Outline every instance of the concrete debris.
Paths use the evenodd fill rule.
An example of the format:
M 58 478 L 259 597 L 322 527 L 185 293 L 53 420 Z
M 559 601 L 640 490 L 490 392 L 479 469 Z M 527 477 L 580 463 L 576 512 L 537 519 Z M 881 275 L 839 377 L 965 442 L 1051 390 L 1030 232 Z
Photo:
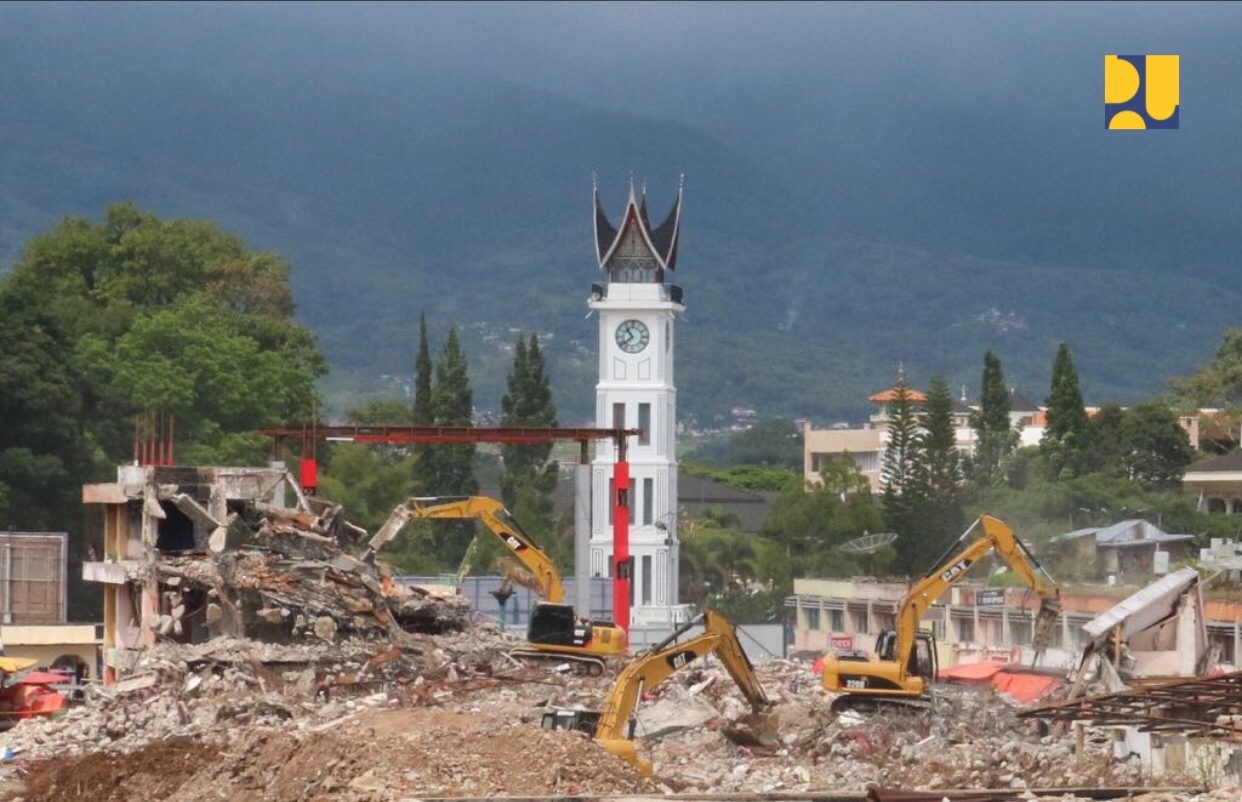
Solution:
M 473 619 L 466 598 L 396 584 L 382 562 L 374 566 L 351 557 L 366 534 L 344 521 L 339 506 L 311 499 L 290 510 L 254 501 L 230 506 L 228 514 L 169 485 L 161 494 L 195 528 L 191 551 L 162 551 L 147 560 L 125 560 L 124 575 L 143 603 L 126 607 L 149 637 L 147 648 L 116 649 L 110 664 L 120 681 L 84 689 L 82 701 L 57 718 L 29 718 L 1 735 L 0 800 L 123 802 L 363 800 L 370 802 L 431 797 L 647 795 L 866 793 L 869 788 L 952 792 L 956 789 L 995 789 L 1040 800 L 1025 790 L 1151 786 L 1138 761 L 1117 759 L 1111 734 L 1104 729 L 1059 738 L 1038 721 L 1018 719 L 1015 703 L 990 689 L 943 686 L 931 712 L 834 718 L 828 712 L 831 699 L 805 663 L 773 659 L 755 668 L 775 708 L 757 721 L 713 656 L 648 690 L 639 706 L 634 745 L 655 767 L 652 780 L 580 732 L 541 729 L 543 712 L 556 708 L 600 710 L 619 664 L 598 677 L 523 664 L 508 655 L 525 640 Z M 1239 798 L 1190 792 L 1149 798 L 1148 802 L 1205 802 Z M 1202 786 L 1205 778 L 1165 776 L 1160 785 Z M 111 578 L 116 562 L 99 568 Z
M 27 802 L 85 799 L 142 802 L 158 800 L 383 800 L 443 796 L 633 795 L 679 793 L 798 794 L 824 790 L 865 793 L 870 786 L 913 790 L 1138 787 L 1152 784 L 1135 763 L 1114 759 L 1110 737 L 1102 731 L 1085 738 L 1079 754 L 1074 737 L 1055 739 L 1016 717 L 1017 708 L 1000 693 L 952 687 L 935 714 L 872 715 L 851 726 L 827 714 L 829 698 L 803 663 L 772 659 L 756 669 L 776 708 L 777 738 L 747 737 L 747 708 L 723 669 L 708 657 L 702 668 L 675 675 L 646 695 L 635 744 L 655 765 L 655 779 L 645 779 L 629 764 L 606 752 L 582 733 L 540 729 L 541 714 L 549 707 L 599 709 L 612 679 L 514 665 L 504 655 L 522 640 L 487 624 L 439 634 L 405 633 L 401 642 L 314 637 L 288 644 L 222 637 L 198 644 L 163 643 L 145 652 L 126 682 L 89 691 L 85 701 L 57 720 L 26 720 L 0 737 L 10 754 L 10 783 Z M 1213 802 L 1239 798 L 1191 792 L 1150 797 L 1149 802 Z M 1159 784 L 1201 786 L 1197 777 L 1174 783 L 1165 775 Z M 1074 795 L 1042 798 L 1072 802 Z
M 232 548 L 175 555 L 163 554 L 154 562 L 133 568 L 136 582 L 152 571 L 164 591 L 158 630 L 161 636 L 185 636 L 189 630 L 204 627 L 206 637 L 248 637 L 267 642 L 293 643 L 309 637 L 331 642 L 341 638 L 365 637 L 401 638 L 406 632 L 441 632 L 466 628 L 471 613 L 468 601 L 460 596 L 438 595 L 392 582 L 383 565 L 372 567 L 344 553 L 341 546 L 358 540 L 351 527 L 339 515 L 340 506 L 326 505 L 318 515 L 255 503 L 241 516 L 234 516 L 229 530 Z

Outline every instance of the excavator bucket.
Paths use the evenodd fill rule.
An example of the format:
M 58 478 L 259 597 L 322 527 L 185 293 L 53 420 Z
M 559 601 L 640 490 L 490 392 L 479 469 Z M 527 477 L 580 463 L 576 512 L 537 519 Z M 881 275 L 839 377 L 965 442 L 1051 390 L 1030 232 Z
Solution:
M 750 712 L 723 726 L 721 731 L 729 741 L 740 746 L 756 747 L 771 747 L 779 744 L 779 715 L 769 709 Z
M 620 757 L 640 770 L 644 776 L 649 777 L 653 776 L 653 766 L 650 761 L 638 756 L 634 741 L 622 739 L 599 739 L 598 743 L 608 751 Z
M 1052 645 L 1053 637 L 1061 612 L 1061 607 L 1059 599 L 1046 596 L 1042 601 L 1035 620 L 1033 638 L 1033 648 L 1037 655 L 1043 652 Z

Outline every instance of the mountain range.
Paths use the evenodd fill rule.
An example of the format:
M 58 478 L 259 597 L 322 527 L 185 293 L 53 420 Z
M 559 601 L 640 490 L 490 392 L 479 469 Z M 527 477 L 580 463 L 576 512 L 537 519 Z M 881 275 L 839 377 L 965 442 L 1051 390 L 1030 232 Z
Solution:
M 493 68 L 484 57 L 439 63 L 364 53 L 365 44 L 304 21 L 297 34 L 277 34 L 282 13 L 266 4 L 160 6 L 18 3 L 0 11 L 0 201 L 0 266 L 16 262 L 26 241 L 70 215 L 99 219 L 109 201 L 131 200 L 163 217 L 204 218 L 290 260 L 300 318 L 317 332 L 334 370 L 323 388 L 334 410 L 400 391 L 412 372 L 420 313 L 426 313 L 434 349 L 452 324 L 462 331 L 478 408 L 498 409 L 513 340 L 520 331 L 541 333 L 563 422 L 589 419 L 594 406 L 596 323 L 586 319 L 589 285 L 600 277 L 593 251 L 590 194 L 596 181 L 607 209 L 619 215 L 632 185 L 661 218 L 684 175 L 685 201 L 678 272 L 688 309 L 678 328 L 679 411 L 705 425 L 725 420 L 732 406 L 823 423 L 863 418 L 868 394 L 891 385 L 900 369 L 916 387 L 938 372 L 973 399 L 987 348 L 999 354 L 1007 381 L 1031 400 L 1043 401 L 1058 342 L 1070 342 L 1087 403 L 1129 402 L 1160 393 L 1172 375 L 1188 375 L 1209 358 L 1242 301 L 1232 277 L 1240 214 L 1231 183 L 1240 166 L 1228 135 L 1240 112 L 1222 105 L 1186 131 L 1133 134 L 1102 130 L 1098 54 L 1090 48 L 1090 85 L 1063 63 L 1048 68 L 1067 87 L 1058 113 L 1046 79 L 1025 99 L 992 89 L 941 97 L 915 82 L 900 95 L 873 73 L 812 75 L 800 64 L 715 87 L 663 85 L 649 73 L 651 103 L 640 103 L 633 83 L 579 80 L 546 86 Z M 1203 34 L 1202 59 L 1210 64 L 1229 37 L 1229 27 Z M 1217 84 L 1187 77 L 1183 96 L 1204 103 Z

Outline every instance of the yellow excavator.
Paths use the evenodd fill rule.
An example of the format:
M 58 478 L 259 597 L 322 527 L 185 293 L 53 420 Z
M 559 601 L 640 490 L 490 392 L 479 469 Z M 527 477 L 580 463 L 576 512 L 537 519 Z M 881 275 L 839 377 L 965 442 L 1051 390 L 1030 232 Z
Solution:
M 476 519 L 506 546 L 528 573 L 520 577 L 519 582 L 533 589 L 541 598 L 532 612 L 527 634 L 528 648 L 516 649 L 509 653 L 517 658 L 558 660 L 568 662 L 581 670 L 594 675 L 603 674 L 605 658 L 626 653 L 628 643 L 625 631 L 610 621 L 594 621 L 578 617 L 571 605 L 565 604 L 563 583 L 552 559 L 527 535 L 499 501 L 483 496 L 412 497 L 398 505 L 368 544 L 362 556 L 363 561 L 371 562 L 378 549 L 393 539 L 411 519 Z M 512 581 L 511 571 L 505 575 Z
M 1033 646 L 1037 660 L 1050 643 L 1061 610 L 1059 588 L 1009 526 L 995 517 L 983 515 L 955 542 L 932 570 L 915 583 L 900 603 L 895 616 L 895 628 L 878 633 L 874 653 L 858 650 L 839 652 L 825 657 L 821 677 L 822 688 L 842 695 L 833 700 L 831 710 L 836 713 L 849 709 L 874 709 L 882 705 L 926 706 L 937 669 L 936 647 L 933 634 L 918 629 L 924 614 L 944 592 L 965 576 L 975 563 L 990 552 L 996 552 L 1041 599 L 1033 629 Z
M 543 714 L 542 723 L 543 729 L 571 729 L 586 732 L 606 749 L 636 766 L 648 777 L 653 773 L 650 761 L 639 757 L 632 739 L 636 722 L 635 707 L 644 693 L 696 659 L 709 653 L 716 654 L 751 706 L 755 716 L 760 716 L 772 706 L 756 676 L 752 665 L 738 640 L 735 628 L 723 615 L 709 610 L 683 625 L 666 639 L 637 656 L 619 673 L 608 694 L 602 711 L 553 710 Z M 701 621 L 704 632 L 681 643 L 679 638 Z

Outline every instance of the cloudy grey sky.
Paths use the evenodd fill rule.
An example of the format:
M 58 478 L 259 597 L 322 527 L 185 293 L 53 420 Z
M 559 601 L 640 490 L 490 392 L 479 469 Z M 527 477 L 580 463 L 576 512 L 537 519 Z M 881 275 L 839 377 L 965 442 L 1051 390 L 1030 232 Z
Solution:
M 1108 3 L 791 3 L 787 2 L 145 3 L 0 3 L 0 64 L 10 76 L 36 71 L 44 82 L 89 96 L 94 88 L 124 86 L 141 93 L 153 82 L 185 81 L 187 97 L 212 92 L 222 104 L 270 83 L 313 104 L 315 93 L 371 79 L 413 88 L 441 84 L 449 91 L 463 72 L 487 75 L 572 98 L 578 102 L 694 126 L 805 196 L 823 194 L 826 215 L 845 233 L 919 243 L 961 228 L 941 245 L 1003 256 L 978 237 L 997 222 L 986 214 L 1002 197 L 1017 205 L 1008 216 L 1061 215 L 1038 239 L 1053 243 L 1081 218 L 1120 201 L 1127 219 L 1157 202 L 1171 205 L 1151 219 L 1204 219 L 1212 230 L 1185 234 L 1188 240 L 1213 241 L 1242 221 L 1235 185 L 1242 168 L 1233 143 L 1242 112 L 1235 95 L 1242 78 L 1242 3 Z M 1127 135 L 1103 130 L 1102 66 L 1105 53 L 1178 53 L 1181 57 L 1182 130 L 1174 134 Z M 1080 243 L 1068 251 L 1035 249 L 1015 256 L 1065 261 L 1085 247 Z

